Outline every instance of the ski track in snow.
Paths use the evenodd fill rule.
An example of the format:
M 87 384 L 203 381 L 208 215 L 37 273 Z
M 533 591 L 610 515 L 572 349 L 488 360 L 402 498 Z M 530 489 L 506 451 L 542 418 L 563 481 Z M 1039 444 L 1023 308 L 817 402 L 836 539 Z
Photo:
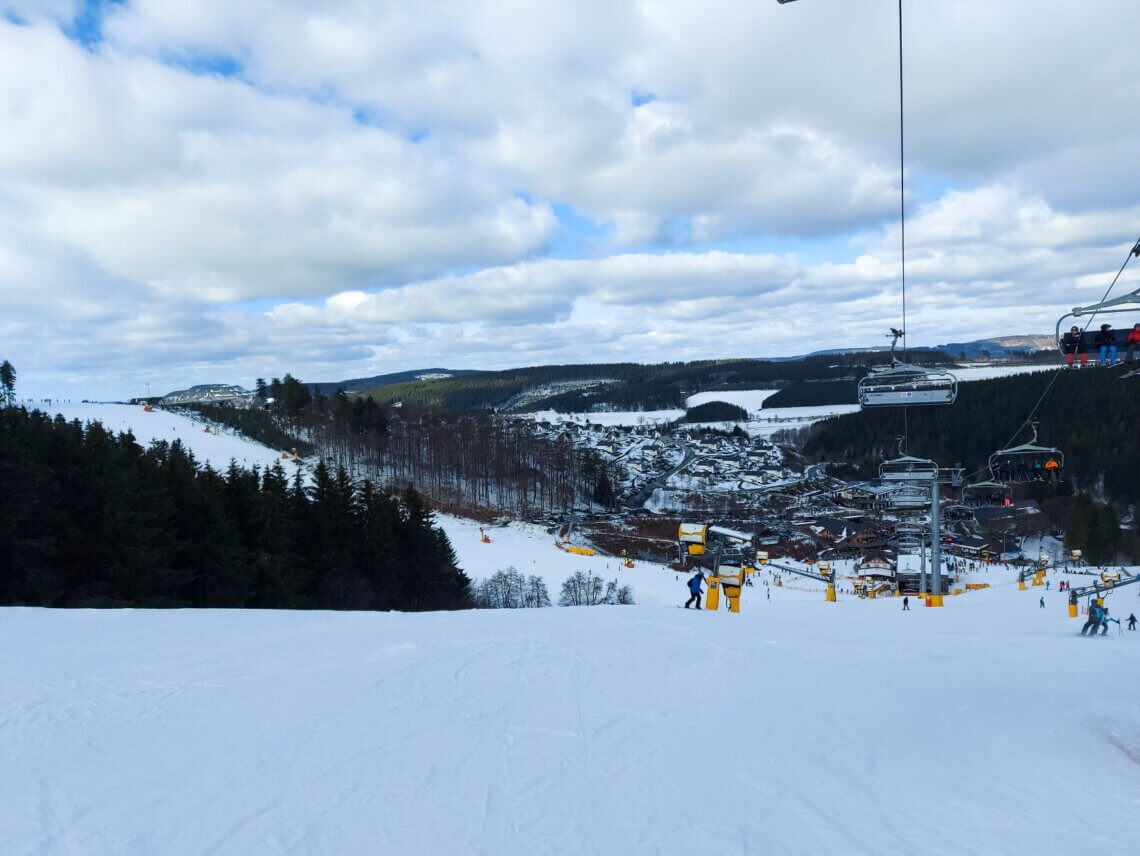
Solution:
M 1140 694 L 1135 685 L 1137 635 L 1081 640 L 1056 591 L 1038 608 L 1039 589 L 1019 593 L 1009 573 L 996 588 L 948 599 L 945 609 L 901 612 L 898 599 L 824 604 L 821 591 L 746 589 L 743 613 L 680 611 L 670 605 L 416 614 L 225 611 L 63 611 L 5 608 L 0 721 L 0 850 L 6 854 L 131 853 L 719 853 L 1069 853 L 1131 841 L 1140 830 L 1130 801 L 1140 789 Z M 1122 592 L 1109 597 L 1129 609 L 1135 599 Z

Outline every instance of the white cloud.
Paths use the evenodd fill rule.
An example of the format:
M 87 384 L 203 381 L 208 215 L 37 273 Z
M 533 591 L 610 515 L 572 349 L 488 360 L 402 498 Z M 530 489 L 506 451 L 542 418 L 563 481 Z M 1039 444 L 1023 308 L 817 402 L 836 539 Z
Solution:
M 898 313 L 895 6 L 812 0 L 781 7 L 769 0 L 537 3 L 476 0 L 172 2 L 141 0 L 104 6 L 103 42 L 87 50 L 62 35 L 79 4 L 8 0 L 0 26 L 0 332 L 7 356 L 45 386 L 73 377 L 123 395 L 160 372 L 186 382 L 286 372 L 327 379 L 427 364 L 501 366 L 530 362 L 770 355 L 877 342 Z M 1090 0 L 1077 12 L 1057 2 L 965 0 L 954 4 L 906 4 L 911 342 L 1050 329 L 1059 310 L 1098 297 L 1140 223 L 1140 137 L 1133 112 L 1140 101 L 1140 58 L 1116 32 L 1133 8 L 1122 0 Z M 564 205 L 590 224 L 560 228 L 555 215 Z M 237 76 L 210 72 L 237 64 Z

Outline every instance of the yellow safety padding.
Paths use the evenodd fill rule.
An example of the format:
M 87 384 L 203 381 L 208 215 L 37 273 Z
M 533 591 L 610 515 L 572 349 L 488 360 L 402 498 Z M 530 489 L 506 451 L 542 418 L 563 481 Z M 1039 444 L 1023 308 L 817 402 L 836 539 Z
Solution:
M 719 607 L 720 588 L 715 577 L 708 578 L 708 590 L 705 602 L 705 609 L 716 611 Z
M 596 555 L 596 551 L 592 548 L 574 546 L 573 545 L 566 547 L 566 552 L 578 555 L 592 556 Z

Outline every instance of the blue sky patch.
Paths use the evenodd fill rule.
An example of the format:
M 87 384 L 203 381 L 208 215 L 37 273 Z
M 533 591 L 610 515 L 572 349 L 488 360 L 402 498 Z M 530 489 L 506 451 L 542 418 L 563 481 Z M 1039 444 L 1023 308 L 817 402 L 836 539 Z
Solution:
M 240 75 L 243 69 L 243 64 L 236 58 L 223 54 L 196 51 L 191 50 L 174 53 L 164 53 L 160 58 L 165 65 L 182 69 L 196 75 L 215 75 L 225 77 L 236 77 Z
M 78 13 L 70 23 L 62 28 L 67 37 L 89 49 L 94 49 L 103 41 L 103 20 L 109 7 L 125 5 L 126 0 L 84 0 Z

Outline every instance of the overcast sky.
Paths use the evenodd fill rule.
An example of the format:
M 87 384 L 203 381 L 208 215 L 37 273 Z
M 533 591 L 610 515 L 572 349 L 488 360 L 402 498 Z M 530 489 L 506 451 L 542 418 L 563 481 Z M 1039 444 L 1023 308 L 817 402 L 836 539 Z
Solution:
M 284 373 L 324 381 L 419 367 L 500 368 L 534 364 L 789 355 L 830 347 L 879 345 L 900 322 L 897 25 L 895 0 L 640 0 L 127 0 L 0 0 L 0 357 L 13 361 L 24 394 L 119 397 L 207 382 L 243 383 Z M 1140 231 L 1140 52 L 1135 49 L 1136 0 L 909 0 L 904 5 L 907 131 L 908 334 L 911 345 L 1047 331 L 1068 307 L 1097 300 Z

